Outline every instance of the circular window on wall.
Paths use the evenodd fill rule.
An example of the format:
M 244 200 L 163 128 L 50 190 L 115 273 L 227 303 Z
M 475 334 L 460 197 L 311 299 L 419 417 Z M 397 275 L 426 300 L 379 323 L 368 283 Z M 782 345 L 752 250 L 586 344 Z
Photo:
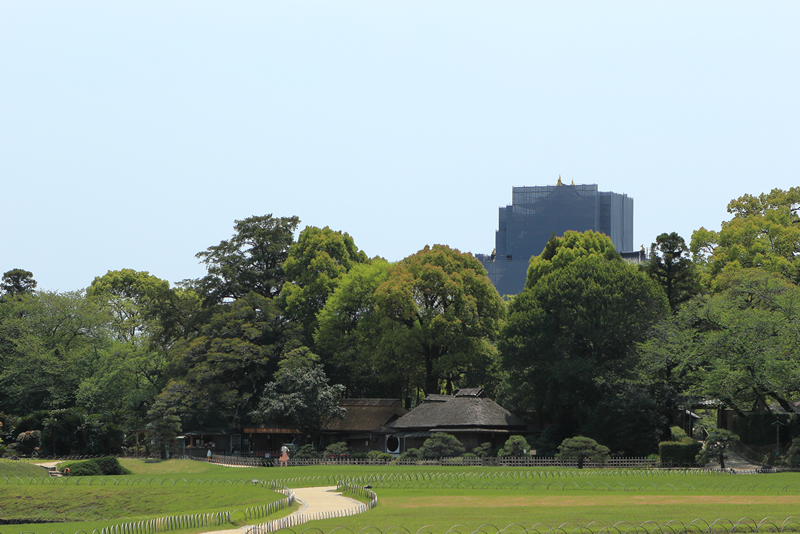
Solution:
M 396 454 L 400 452 L 400 441 L 398 437 L 394 436 L 387 437 L 386 446 L 386 452 Z

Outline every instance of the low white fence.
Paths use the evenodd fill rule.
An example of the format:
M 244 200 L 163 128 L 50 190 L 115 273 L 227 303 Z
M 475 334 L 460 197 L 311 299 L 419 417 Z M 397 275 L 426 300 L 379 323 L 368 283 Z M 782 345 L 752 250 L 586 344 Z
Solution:
M 162 517 L 154 519 L 123 523 L 93 530 L 91 534 L 153 534 L 175 530 L 182 530 L 199 527 L 219 526 L 231 523 L 232 511 L 224 511 L 215 513 L 199 514 L 186 514 Z M 260 482 L 263 486 L 288 496 L 284 499 L 264 505 L 247 508 L 244 512 L 245 519 L 256 519 L 270 515 L 293 504 L 295 497 L 294 492 L 287 487 L 271 482 Z
M 351 516 L 367 511 L 377 506 L 378 499 L 376 494 L 370 490 L 361 486 L 345 484 L 339 484 L 336 489 L 345 493 L 355 493 L 358 495 L 369 499 L 369 501 L 347 509 L 309 514 L 296 513 L 286 517 L 251 527 L 246 530 L 246 534 L 265 534 L 284 529 L 294 527 L 309 521 L 329 519 Z
M 462 457 L 444 457 L 446 458 L 377 460 L 344 458 L 290 458 L 286 466 L 347 465 L 374 465 L 439 466 L 498 466 L 521 467 L 554 467 L 577 468 L 578 464 L 577 460 L 558 460 L 553 457 L 527 456 L 523 457 L 484 457 L 480 458 Z M 647 468 L 658 467 L 658 459 L 645 457 L 613 457 L 604 463 L 600 463 L 584 460 L 584 468 Z M 234 466 L 249 467 L 276 467 L 281 465 L 279 458 L 266 458 L 220 455 L 214 455 L 210 462 Z M 208 459 L 192 458 L 199 461 L 206 461 Z

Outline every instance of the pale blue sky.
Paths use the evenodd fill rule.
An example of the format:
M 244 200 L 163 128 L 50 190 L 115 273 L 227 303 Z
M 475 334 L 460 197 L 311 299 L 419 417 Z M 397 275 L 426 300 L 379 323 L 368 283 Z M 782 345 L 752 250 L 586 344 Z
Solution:
M 254 215 L 299 216 L 303 223 L 347 231 L 367 254 L 395 261 L 437 242 L 470 252 L 492 252 L 498 207 L 511 203 L 511 186 L 555 184 L 559 173 L 567 183 L 597 183 L 601 190 L 628 194 L 635 199 L 635 244 L 648 246 L 660 232 L 676 231 L 687 239 L 701 226 L 717 230 L 733 197 L 800 185 L 800 2 L 658 2 L 406 1 L 400 2 L 140 1 L 0 1 L 0 273 L 18 267 L 32 271 L 42 289 L 65 291 L 81 288 L 109 270 L 125 268 L 148 271 L 172 282 L 205 274 L 193 255 L 231 236 L 234 220 Z

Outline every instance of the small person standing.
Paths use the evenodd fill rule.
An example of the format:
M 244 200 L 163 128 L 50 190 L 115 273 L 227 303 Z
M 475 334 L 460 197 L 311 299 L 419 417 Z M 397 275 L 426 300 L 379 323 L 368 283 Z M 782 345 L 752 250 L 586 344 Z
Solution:
M 280 458 L 281 466 L 286 466 L 289 458 L 289 450 L 287 446 L 283 445 L 281 448 L 281 456 Z
M 212 452 L 210 448 L 209 448 L 207 452 L 207 461 L 210 462 L 212 457 Z

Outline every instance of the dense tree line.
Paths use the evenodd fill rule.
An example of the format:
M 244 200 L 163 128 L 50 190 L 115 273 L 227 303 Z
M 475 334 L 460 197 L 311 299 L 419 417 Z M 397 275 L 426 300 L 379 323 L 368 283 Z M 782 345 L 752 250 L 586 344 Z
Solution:
M 235 223 L 232 237 L 197 254 L 208 274 L 173 286 L 145 272 L 124 269 L 96 277 L 86 289 L 61 293 L 38 290 L 33 273 L 17 268 L 4 273 L 0 287 L 0 446 L 25 454 L 38 448 L 44 454 L 119 452 L 134 429 L 150 428 L 165 440 L 182 429 L 270 424 L 292 425 L 313 441 L 326 417 L 341 416 L 336 403 L 341 396 L 400 398 L 412 406 L 429 393 L 449 393 L 460 387 L 482 387 L 507 408 L 537 423 L 543 430 L 535 446 L 553 453 L 564 438 L 579 435 L 596 439 L 615 453 L 646 454 L 669 432 L 669 416 L 689 398 L 713 398 L 742 414 L 779 407 L 792 413 L 800 388 L 800 288 L 800 187 L 732 200 L 727 209 L 732 216 L 718 231 L 696 230 L 689 245 L 675 233 L 660 234 L 650 248 L 650 262 L 637 266 L 624 261 L 604 234 L 569 232 L 551 239 L 541 254 L 531 259 L 525 291 L 513 298 L 500 298 L 476 258 L 443 245 L 428 246 L 396 263 L 366 256 L 346 233 L 311 226 L 298 233 L 298 217 L 253 216 Z

